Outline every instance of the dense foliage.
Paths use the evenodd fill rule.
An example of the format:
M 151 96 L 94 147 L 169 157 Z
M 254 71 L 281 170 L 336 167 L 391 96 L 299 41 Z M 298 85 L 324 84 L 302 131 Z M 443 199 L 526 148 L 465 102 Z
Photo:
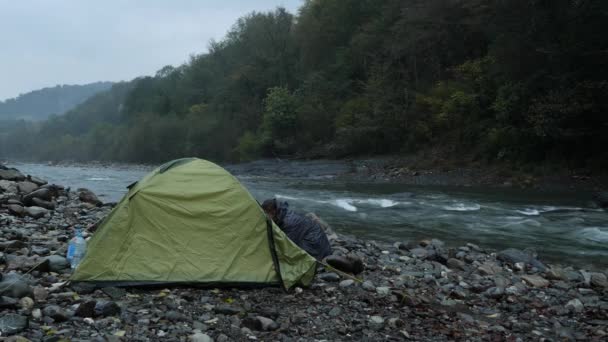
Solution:
M 568 161 L 569 166 L 600 167 L 608 161 L 608 119 L 606 113 L 608 106 L 608 2 L 599 0 L 307 0 L 295 16 L 280 8 L 272 12 L 251 14 L 238 20 L 222 41 L 210 43 L 208 52 L 194 57 L 183 66 L 162 68 L 154 77 L 142 77 L 89 100 L 66 115 L 52 119 L 40 128 L 29 151 L 38 158 L 66 158 L 156 162 L 182 156 L 197 156 L 217 160 L 243 160 L 268 156 L 341 157 L 360 154 L 403 153 L 434 147 L 483 159 L 524 162 L 546 160 Z M 2 147 L 22 142 L 20 137 L 3 136 Z M 5 147 L 4 154 L 16 151 Z
M 0 120 L 17 120 L 21 119 L 32 120 L 42 120 L 46 119 L 53 114 L 62 114 L 82 103 L 87 99 L 99 92 L 107 90 L 111 87 L 112 83 L 108 82 L 96 82 L 91 84 L 81 85 L 58 85 L 54 87 L 45 88 L 20 95 L 15 98 L 0 101 Z

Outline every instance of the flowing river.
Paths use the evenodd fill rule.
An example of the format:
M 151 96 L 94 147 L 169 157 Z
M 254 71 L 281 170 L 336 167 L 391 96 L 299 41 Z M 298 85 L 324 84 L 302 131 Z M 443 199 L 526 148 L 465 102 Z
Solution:
M 388 242 L 409 241 L 432 237 L 441 239 L 453 247 L 468 242 L 499 250 L 510 247 L 535 249 L 542 260 L 585 267 L 608 268 L 608 212 L 594 207 L 588 193 L 563 192 L 555 193 L 524 190 L 485 188 L 464 188 L 429 186 L 416 186 L 393 183 L 374 183 L 349 180 L 338 175 L 347 172 L 349 166 L 340 162 L 282 162 L 263 161 L 228 167 L 260 202 L 268 198 L 275 197 L 287 201 L 294 210 L 315 212 L 340 232 Z M 91 189 L 105 202 L 116 202 L 125 194 L 127 185 L 137 180 L 153 168 L 142 166 L 97 166 L 93 165 L 61 166 L 25 163 L 12 163 L 21 171 L 73 189 L 84 187 Z

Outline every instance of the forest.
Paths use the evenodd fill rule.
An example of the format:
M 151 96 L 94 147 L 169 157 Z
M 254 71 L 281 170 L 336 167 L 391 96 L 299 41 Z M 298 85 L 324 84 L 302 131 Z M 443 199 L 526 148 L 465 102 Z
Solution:
M 217 161 L 242 161 L 260 158 L 337 158 L 441 150 L 448 155 L 463 156 L 488 163 L 503 162 L 518 164 L 552 162 L 575 168 L 606 169 L 608 162 L 608 1 L 594 0 L 306 0 L 295 15 L 281 8 L 266 12 L 255 12 L 239 19 L 222 40 L 210 42 L 205 53 L 194 55 L 183 65 L 162 67 L 156 74 L 117 84 L 60 116 L 54 116 L 43 123 L 14 122 L 10 129 L 0 129 L 0 157 L 15 158 L 90 160 L 156 163 L 179 157 L 196 156 Z

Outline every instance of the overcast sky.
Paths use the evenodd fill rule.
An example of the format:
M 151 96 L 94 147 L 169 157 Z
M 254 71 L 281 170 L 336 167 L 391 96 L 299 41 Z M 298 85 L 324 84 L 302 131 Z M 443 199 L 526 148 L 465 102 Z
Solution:
M 253 11 L 263 11 L 282 6 L 294 14 L 303 0 L 84 0 L 0 0 L 0 101 L 29 91 L 58 84 L 81 84 L 99 81 L 129 80 L 142 75 L 151 75 L 166 64 L 178 65 L 186 61 L 191 54 L 205 52 L 211 39 L 221 39 L 237 18 Z

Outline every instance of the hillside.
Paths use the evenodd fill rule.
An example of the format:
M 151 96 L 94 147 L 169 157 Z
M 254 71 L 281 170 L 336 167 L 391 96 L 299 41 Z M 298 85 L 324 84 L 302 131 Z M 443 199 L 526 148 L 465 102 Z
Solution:
M 110 88 L 112 84 L 111 82 L 97 82 L 83 85 L 59 85 L 29 92 L 5 101 L 0 101 L 0 120 L 22 119 L 34 121 L 47 119 L 52 114 L 62 114 L 70 110 L 95 94 Z
M 295 158 L 340 158 L 364 155 L 404 154 L 436 149 L 451 157 L 463 156 L 472 162 L 509 163 L 516 165 L 552 163 L 568 169 L 588 168 L 605 171 L 608 166 L 608 116 L 608 66 L 605 60 L 608 43 L 608 3 L 592 0 L 568 1 L 358 0 L 307 0 L 295 15 L 281 8 L 268 12 L 255 12 L 239 19 L 222 40 L 211 43 L 207 52 L 194 56 L 184 65 L 163 67 L 155 76 L 138 78 L 107 96 L 83 103 L 63 118 L 55 118 L 38 127 L 1 137 L 5 155 L 17 150 L 31 158 L 159 162 L 183 156 L 196 156 L 219 161 L 239 161 L 268 157 Z M 26 135 L 33 143 L 23 142 Z M 9 144 L 19 142 L 18 149 Z

